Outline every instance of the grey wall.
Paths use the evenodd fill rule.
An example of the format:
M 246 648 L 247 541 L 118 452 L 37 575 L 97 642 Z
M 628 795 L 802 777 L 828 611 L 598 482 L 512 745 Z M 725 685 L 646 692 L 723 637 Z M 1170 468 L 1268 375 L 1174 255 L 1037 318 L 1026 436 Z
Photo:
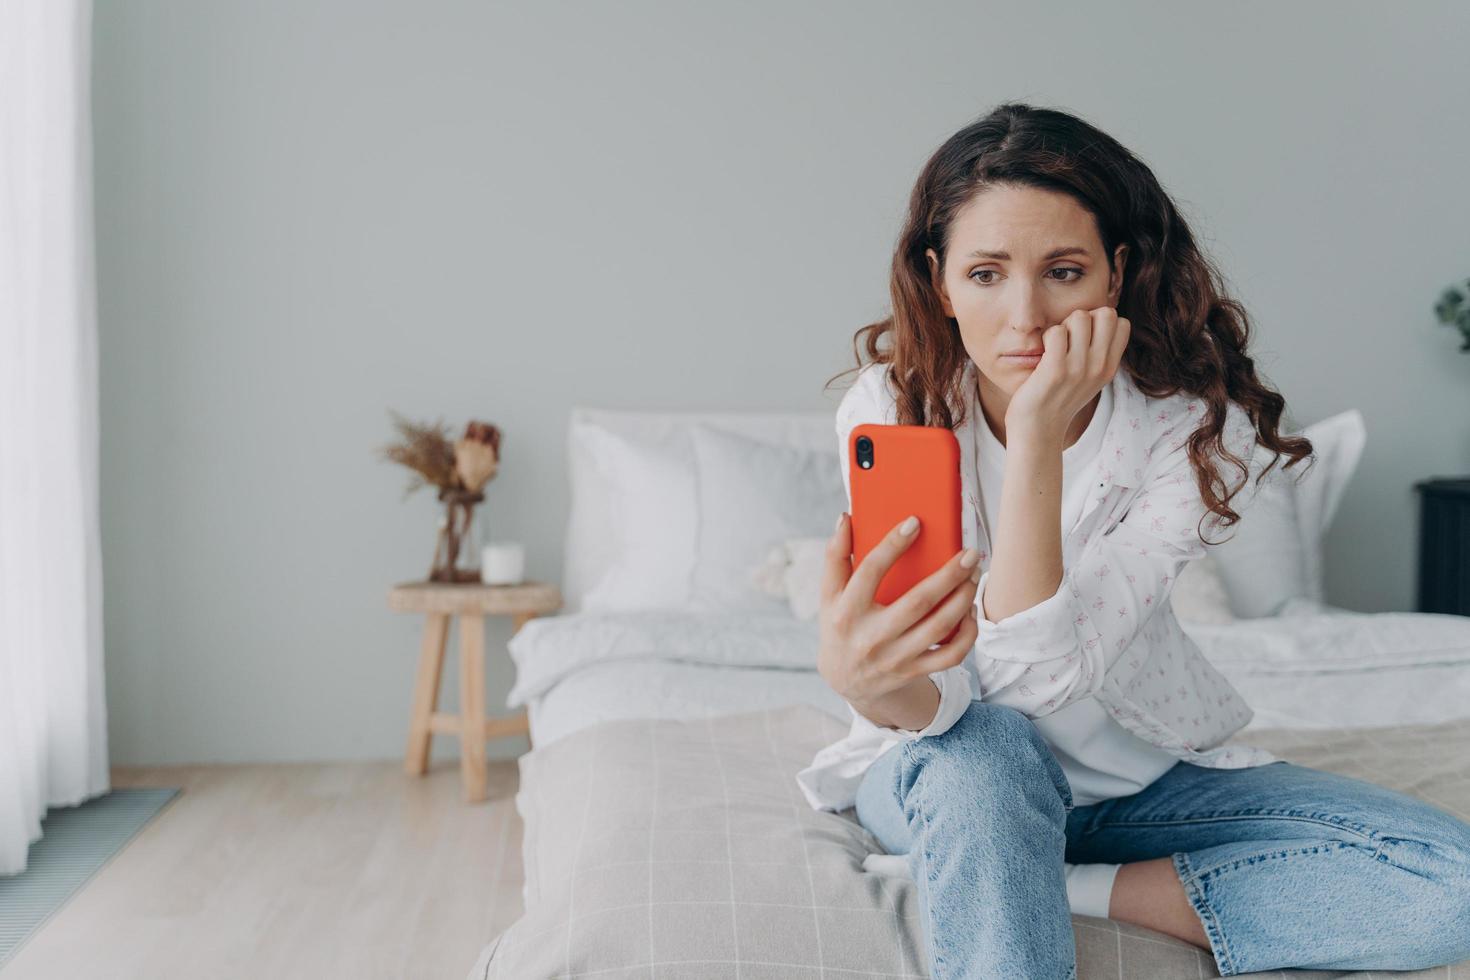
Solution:
M 391 434 L 388 407 L 425 419 L 489 419 L 506 430 L 502 470 L 487 492 L 493 534 L 527 541 L 531 576 L 557 581 L 567 500 L 564 430 L 570 406 L 822 410 L 837 404 L 821 385 L 849 363 L 851 332 L 887 310 L 887 261 L 907 193 L 922 161 L 951 132 L 1002 100 L 1066 107 L 1113 133 L 1155 167 L 1256 319 L 1258 362 L 1302 425 L 1354 406 L 1367 416 L 1368 449 L 1327 548 L 1329 601 L 1369 611 L 1413 606 L 1417 478 L 1470 471 L 1470 360 L 1430 312 L 1440 288 L 1470 274 L 1470 233 L 1464 183 L 1470 6 L 1446 3 L 1028 5 L 831 3 L 655 4 L 98 1 L 95 19 L 95 134 L 102 370 L 102 499 L 110 734 L 117 763 L 394 757 L 402 752 L 419 621 L 386 610 L 386 588 L 427 570 L 437 512 L 429 491 L 401 500 L 408 473 L 373 456 Z M 512 667 L 503 655 L 490 663 L 490 710 L 501 710 Z M 490 620 L 492 649 L 509 636 L 506 620 Z M 519 740 L 491 744 L 492 755 L 524 750 Z

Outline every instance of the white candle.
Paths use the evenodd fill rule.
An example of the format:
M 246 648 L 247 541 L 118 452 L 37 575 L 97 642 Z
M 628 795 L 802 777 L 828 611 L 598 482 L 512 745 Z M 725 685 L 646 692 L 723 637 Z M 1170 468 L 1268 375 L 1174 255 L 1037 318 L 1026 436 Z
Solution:
M 484 584 L 501 585 L 519 584 L 523 581 L 525 560 L 524 547 L 520 542 L 490 542 L 483 547 L 481 555 L 481 579 Z

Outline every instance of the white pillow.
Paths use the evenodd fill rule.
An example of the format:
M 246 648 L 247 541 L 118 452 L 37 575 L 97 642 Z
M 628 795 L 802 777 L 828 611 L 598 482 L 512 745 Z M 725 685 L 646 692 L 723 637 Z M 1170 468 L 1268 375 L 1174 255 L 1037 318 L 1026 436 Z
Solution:
M 780 599 L 760 589 L 753 577 L 772 548 L 789 538 L 818 536 L 829 530 L 847 503 L 835 449 L 814 450 L 774 445 L 698 423 L 691 430 L 696 468 L 698 525 L 690 602 L 696 608 L 769 610 L 780 606 Z
M 1308 461 L 1303 461 L 1292 473 L 1283 472 L 1280 462 L 1267 474 L 1249 508 L 1242 511 L 1241 523 L 1223 533 L 1228 537 L 1222 544 L 1206 546 L 1206 552 L 1223 584 L 1232 613 L 1238 618 L 1257 618 L 1275 615 L 1289 598 L 1306 594 L 1307 559 L 1306 547 L 1292 481 L 1299 478 Z M 1226 463 L 1224 471 L 1227 480 L 1235 480 L 1239 473 Z M 1257 461 L 1264 450 L 1257 446 Z M 1256 462 L 1256 471 L 1265 463 Z M 1221 537 L 1217 531 L 1210 540 Z M 1241 490 L 1242 498 L 1249 490 Z
M 1330 522 L 1361 457 L 1365 438 L 1362 414 L 1354 408 L 1308 426 L 1299 433 L 1313 443 L 1313 456 L 1287 471 L 1280 460 L 1262 482 L 1258 495 L 1238 526 L 1229 531 L 1230 539 L 1206 550 L 1214 558 L 1227 591 L 1233 613 L 1242 619 L 1278 615 L 1288 601 L 1301 598 L 1323 603 L 1322 546 Z
M 693 473 L 686 455 L 675 445 L 642 444 L 605 429 L 589 428 L 583 433 L 580 445 L 598 471 L 601 484 L 611 499 L 610 517 L 602 529 L 603 542 L 612 550 L 606 572 L 586 590 L 579 609 L 589 611 L 627 611 L 681 606 L 688 598 L 690 577 L 694 566 L 696 521 Z
M 687 537 L 681 540 L 692 566 L 693 528 L 682 518 L 696 508 L 694 464 L 688 429 L 697 422 L 705 422 L 767 443 L 825 450 L 831 446 L 831 412 L 703 412 L 614 409 L 579 406 L 571 409 L 566 446 L 571 500 L 565 531 L 561 580 L 564 615 L 584 610 L 589 593 L 605 608 L 627 604 L 634 608 L 678 606 L 688 594 L 687 578 L 674 589 L 657 589 L 654 583 L 668 579 L 640 578 L 620 583 L 607 580 L 626 571 L 621 556 L 625 536 L 622 500 L 642 494 L 640 510 L 652 509 L 651 493 L 667 501 Z M 659 482 L 649 482 L 646 467 L 607 465 L 606 432 L 656 455 L 664 464 Z
M 1228 593 L 1211 549 L 1207 549 L 1203 556 L 1184 565 L 1175 581 L 1169 596 L 1170 605 L 1180 623 L 1224 624 L 1236 620 L 1231 610 Z
M 1302 434 L 1312 441 L 1320 459 L 1295 488 L 1298 512 L 1304 537 L 1304 551 L 1306 555 L 1306 596 L 1320 603 L 1325 602 L 1323 543 L 1342 497 L 1360 462 L 1366 439 L 1365 424 L 1360 412 L 1353 408 L 1307 427 Z

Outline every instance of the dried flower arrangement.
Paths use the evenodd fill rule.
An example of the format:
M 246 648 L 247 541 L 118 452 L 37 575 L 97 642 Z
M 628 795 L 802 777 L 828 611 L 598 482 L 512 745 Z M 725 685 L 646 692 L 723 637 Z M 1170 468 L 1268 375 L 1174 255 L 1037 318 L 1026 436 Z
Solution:
M 390 411 L 402 440 L 380 448 L 384 458 L 410 468 L 415 474 L 404 493 L 406 497 L 421 486 L 430 485 L 438 487 L 438 499 L 446 503 L 446 515 L 440 525 L 428 580 L 447 582 L 479 581 L 478 569 L 461 567 L 461 551 L 471 530 L 474 506 L 484 500 L 483 488 L 497 474 L 502 432 L 496 425 L 478 421 L 469 422 L 462 437 L 451 442 L 442 420 L 434 425 L 414 423 Z

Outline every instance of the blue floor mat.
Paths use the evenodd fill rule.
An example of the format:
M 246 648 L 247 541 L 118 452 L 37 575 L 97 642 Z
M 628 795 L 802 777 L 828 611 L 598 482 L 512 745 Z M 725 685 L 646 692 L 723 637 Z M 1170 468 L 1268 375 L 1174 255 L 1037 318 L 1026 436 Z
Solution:
M 30 846 L 26 870 L 18 875 L 0 877 L 0 967 L 8 960 L 32 934 L 145 825 L 161 808 L 180 792 L 178 788 L 133 788 L 113 790 L 74 807 L 52 807 L 42 821 L 43 836 Z

